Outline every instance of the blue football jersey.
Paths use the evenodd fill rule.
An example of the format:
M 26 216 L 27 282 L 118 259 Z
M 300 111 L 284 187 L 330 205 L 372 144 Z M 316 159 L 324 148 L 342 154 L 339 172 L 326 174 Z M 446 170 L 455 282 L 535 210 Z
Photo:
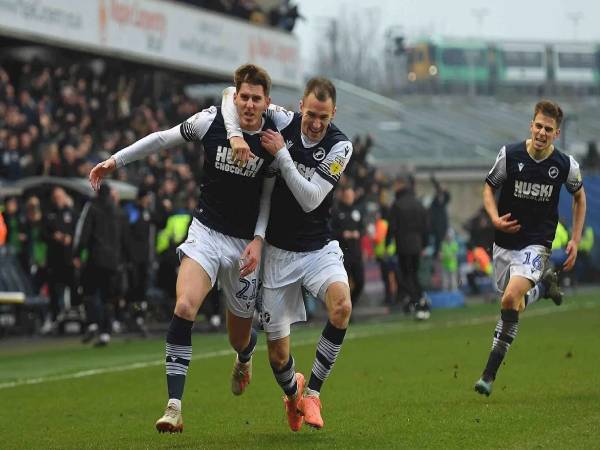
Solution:
M 539 161 L 534 159 L 528 154 L 525 141 L 502 147 L 494 164 L 485 181 L 493 188 L 499 189 L 498 212 L 500 216 L 511 213 L 511 219 L 517 219 L 522 228 L 515 234 L 505 233 L 499 230 L 495 230 L 495 244 L 507 249 L 521 249 L 529 245 L 541 245 L 550 248 L 553 241 L 558 220 L 558 206 L 561 187 L 564 185 L 569 193 L 574 194 L 582 187 L 582 179 L 578 163 L 570 156 L 556 149 L 545 159 Z
M 194 141 L 202 143 L 204 150 L 204 162 L 199 203 L 193 214 L 198 220 L 207 226 L 226 235 L 246 239 L 252 239 L 258 215 L 260 195 L 264 176 L 274 158 L 261 147 L 259 134 L 244 134 L 244 138 L 256 156 L 240 167 L 234 161 L 220 108 L 213 106 L 191 117 L 180 125 L 180 133 L 186 141 Z M 264 121 L 263 129 L 277 129 L 273 121 L 267 117 Z
M 282 249 L 300 252 L 318 250 L 333 238 L 330 225 L 333 188 L 317 208 L 309 212 L 304 211 L 282 177 L 278 176 L 272 196 L 269 222 L 265 238 L 270 244 Z M 318 144 L 305 146 L 301 133 L 301 122 L 302 116 L 298 113 L 292 113 L 279 109 L 280 113 L 287 114 L 289 119 L 283 129 L 277 121 L 289 152 L 299 173 L 309 181 L 317 173 L 334 186 L 337 184 L 352 154 L 352 145 L 348 138 L 334 125 L 330 124 L 325 136 Z M 270 109 L 268 115 L 274 112 Z

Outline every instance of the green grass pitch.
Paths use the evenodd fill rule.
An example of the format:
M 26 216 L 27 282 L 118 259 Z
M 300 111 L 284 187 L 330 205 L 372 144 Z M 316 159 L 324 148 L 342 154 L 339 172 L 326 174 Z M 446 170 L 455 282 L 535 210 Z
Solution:
M 178 449 L 260 449 L 501 448 L 600 448 L 600 296 L 595 293 L 568 296 L 564 305 L 557 307 L 547 300 L 532 306 L 521 318 L 519 334 L 500 371 L 491 398 L 478 395 L 472 389 L 485 363 L 498 313 L 498 305 L 479 305 L 457 310 L 435 311 L 430 322 L 418 323 L 401 316 L 389 316 L 382 320 L 352 324 L 340 356 L 322 392 L 324 430 L 317 431 L 306 427 L 296 434 L 288 430 L 280 392 L 267 362 L 264 335 L 259 335 L 259 348 L 254 357 L 254 376 L 248 390 L 239 398 L 230 393 L 229 378 L 233 360 L 225 335 L 193 335 L 194 354 L 188 375 L 183 404 L 184 433 L 176 435 L 158 435 L 153 426 L 165 407 L 164 339 L 117 341 L 103 349 L 84 347 L 75 340 L 59 343 L 48 339 L 34 344 L 10 346 L 0 340 L 0 449 L 143 449 L 173 448 Z M 292 347 L 298 370 L 309 376 L 316 344 L 322 324 L 293 330 Z

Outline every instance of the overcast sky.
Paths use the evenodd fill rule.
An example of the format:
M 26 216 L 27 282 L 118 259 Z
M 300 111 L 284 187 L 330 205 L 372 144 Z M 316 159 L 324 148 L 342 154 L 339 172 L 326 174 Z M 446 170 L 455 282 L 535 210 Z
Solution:
M 422 36 L 432 32 L 442 36 L 457 37 L 474 37 L 555 41 L 571 41 L 575 40 L 600 42 L 600 0 L 544 0 L 539 2 L 527 0 L 502 0 L 498 1 L 464 0 L 295 0 L 301 14 L 306 17 L 307 21 L 298 21 L 294 31 L 299 38 L 305 66 L 308 70 L 314 59 L 316 45 L 323 40 L 324 29 L 328 17 L 342 16 L 342 11 L 356 10 L 366 17 L 369 13 L 378 16 L 381 27 L 381 37 L 388 27 L 399 27 L 409 38 Z

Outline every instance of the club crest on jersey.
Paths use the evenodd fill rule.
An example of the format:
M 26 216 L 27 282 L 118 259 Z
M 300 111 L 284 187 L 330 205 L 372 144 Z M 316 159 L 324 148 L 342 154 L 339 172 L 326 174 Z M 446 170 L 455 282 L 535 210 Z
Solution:
M 545 184 L 525 182 L 526 181 L 515 180 L 514 189 L 514 196 L 518 198 L 533 200 L 541 202 L 545 202 L 550 201 L 554 186 Z
M 238 175 L 249 177 L 255 177 L 264 163 L 264 159 L 256 156 L 240 166 L 234 161 L 232 149 L 228 147 L 218 146 L 215 157 L 215 168 L 220 170 Z
M 316 149 L 315 149 L 313 153 L 313 158 L 317 161 L 321 161 L 325 158 L 326 154 L 326 152 L 324 148 L 320 147 Z
M 553 166 L 549 168 L 548 174 L 550 178 L 555 179 L 559 174 L 559 169 L 555 166 Z

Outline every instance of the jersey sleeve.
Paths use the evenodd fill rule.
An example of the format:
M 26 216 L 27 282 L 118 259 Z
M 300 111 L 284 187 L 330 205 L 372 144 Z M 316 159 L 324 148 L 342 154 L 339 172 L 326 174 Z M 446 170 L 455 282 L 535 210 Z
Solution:
M 275 177 L 264 177 L 263 184 L 259 206 L 259 213 L 255 227 L 254 236 L 259 236 L 264 239 L 265 237 L 270 211 L 272 193 L 275 183 Z
M 575 159 L 571 156 L 569 156 L 570 164 L 570 168 L 565 185 L 566 188 L 569 193 L 573 194 L 579 190 L 583 185 L 581 173 L 579 165 Z
M 286 128 L 292 121 L 294 117 L 294 113 L 280 106 L 271 104 L 268 108 L 266 112 L 267 116 L 274 122 L 278 130 L 282 130 Z
M 507 178 L 506 161 L 506 148 L 504 145 L 500 150 L 497 157 L 493 167 L 489 172 L 486 178 L 486 182 L 493 188 L 496 189 L 500 187 L 505 182 Z
M 317 173 L 321 174 L 321 177 L 333 185 L 337 184 L 351 157 L 353 150 L 352 143 L 349 141 L 341 141 L 336 143 L 317 168 Z
M 210 127 L 216 116 L 217 110 L 215 106 L 212 106 L 204 110 L 195 114 L 182 123 L 180 125 L 180 132 L 182 137 L 187 141 L 201 141 Z
M 172 147 L 185 143 L 185 141 L 179 131 L 177 126 L 170 129 L 152 133 L 137 141 L 125 148 L 120 150 L 112 156 L 116 162 L 116 166 L 120 168 L 130 163 L 141 159 L 160 150 Z
M 281 174 L 280 166 L 279 165 L 279 161 L 275 158 L 267 168 L 265 172 L 265 177 L 270 178 L 278 176 Z
M 231 139 L 233 137 L 243 137 L 243 132 L 241 128 L 237 111 L 234 102 L 234 96 L 236 91 L 235 87 L 229 87 L 224 89 L 222 95 L 221 111 L 226 129 L 227 133 L 227 139 Z

